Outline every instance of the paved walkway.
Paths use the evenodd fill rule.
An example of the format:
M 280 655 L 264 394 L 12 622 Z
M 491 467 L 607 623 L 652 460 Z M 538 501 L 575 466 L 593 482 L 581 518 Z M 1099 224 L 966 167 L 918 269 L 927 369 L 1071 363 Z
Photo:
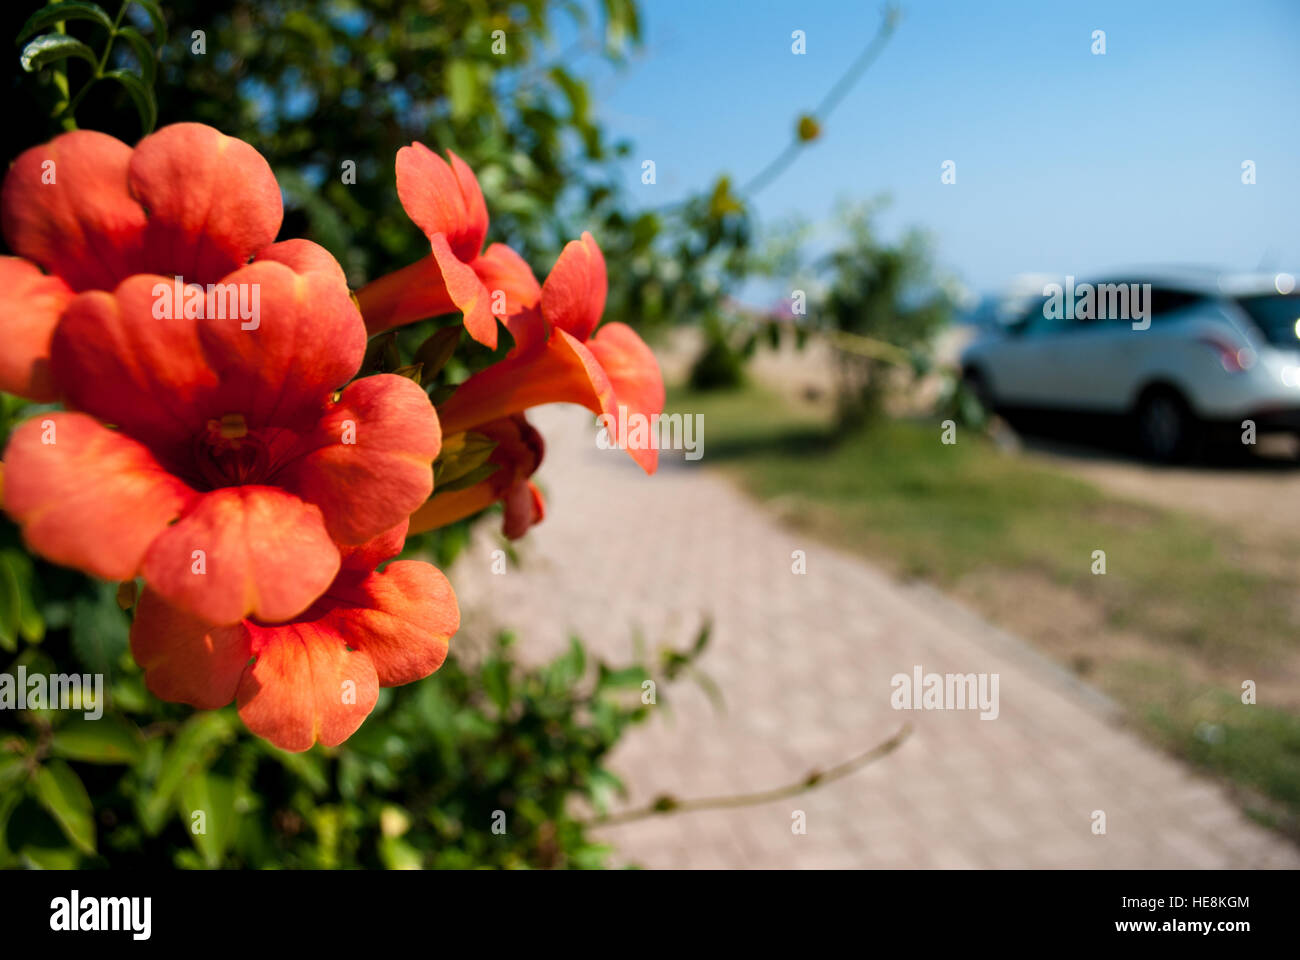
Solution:
M 602 831 L 621 859 L 651 867 L 733 868 L 1300 867 L 1297 849 L 1244 817 L 1221 790 L 1116 725 L 1109 702 L 1013 639 L 929 590 L 901 586 L 867 564 L 786 530 L 722 478 L 695 463 L 665 457 L 657 476 L 646 478 L 624 454 L 596 449 L 592 416 L 574 408 L 547 408 L 532 415 L 549 445 L 540 478 L 547 492 L 548 518 L 520 544 L 521 566 L 503 575 L 490 574 L 493 529 L 488 529 L 451 572 L 472 635 L 490 622 L 517 628 L 525 655 L 539 660 L 553 656 L 575 632 L 598 654 L 616 664 L 631 660 L 638 632 L 649 646 L 689 643 L 706 614 L 714 619 L 713 643 L 700 665 L 720 686 L 726 705 L 722 713 L 688 680 L 661 695 L 671 706 L 621 743 L 612 761 L 639 805 L 664 792 L 688 798 L 776 787 L 860 753 L 911 720 L 915 731 L 897 752 L 841 781 L 762 807 L 658 817 Z M 983 721 L 976 712 L 894 711 L 889 678 L 920 665 L 925 672 L 999 674 L 1000 715 Z M 806 551 L 806 575 L 791 573 L 794 550 Z M 1092 834 L 1092 812 L 1106 814 L 1106 835 Z M 806 834 L 792 831 L 795 810 L 805 814 Z

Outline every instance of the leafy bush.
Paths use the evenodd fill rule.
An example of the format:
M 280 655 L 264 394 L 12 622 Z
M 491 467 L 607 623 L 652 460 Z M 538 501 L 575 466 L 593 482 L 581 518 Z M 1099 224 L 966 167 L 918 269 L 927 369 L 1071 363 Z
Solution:
M 593 868 L 609 865 L 609 850 L 590 838 L 582 816 L 604 811 L 623 785 L 604 765 L 609 752 L 628 728 L 645 720 L 654 708 L 645 702 L 704 650 L 706 633 L 690 652 L 665 654 L 655 677 L 646 666 L 591 664 L 579 640 L 549 664 L 527 668 L 516 661 L 513 636 L 501 634 L 487 651 L 465 650 L 464 636 L 433 680 L 384 690 L 368 722 L 340 748 L 287 754 L 246 731 L 232 708 L 201 713 L 150 696 L 126 647 L 128 619 L 111 587 L 35 562 L 32 572 L 47 597 L 39 606 L 0 610 L 7 673 L 103 672 L 108 704 L 99 720 L 69 710 L 0 710 L 0 867 L 466 868 L 471 867 Z M 8 587 L 14 583 L 13 527 L 5 523 L 0 570 Z M 24 624 L 29 642 L 20 645 L 14 623 Z
M 901 365 L 912 365 L 937 331 L 950 320 L 951 302 L 934 277 L 928 246 L 922 233 L 910 232 L 898 244 L 883 243 L 874 229 L 875 204 L 868 204 L 849 208 L 843 216 L 846 240 L 823 261 L 830 274 L 829 291 L 814 313 L 821 323 L 838 333 L 845 344 L 885 345 L 896 359 L 875 350 L 840 349 L 837 353 L 839 368 L 837 404 L 840 425 L 849 429 L 873 421 L 882 411 L 891 371 Z

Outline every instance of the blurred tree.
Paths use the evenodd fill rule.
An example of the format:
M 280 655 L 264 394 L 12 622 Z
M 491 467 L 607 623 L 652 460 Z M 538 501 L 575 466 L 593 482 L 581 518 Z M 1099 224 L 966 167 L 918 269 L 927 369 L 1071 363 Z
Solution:
M 841 427 L 859 427 L 881 414 L 891 369 L 924 364 L 924 348 L 951 316 L 951 301 L 935 276 L 926 237 L 918 231 L 908 231 L 896 245 L 880 241 L 873 224 L 880 201 L 848 207 L 843 215 L 844 243 L 821 261 L 821 269 L 829 274 L 826 294 L 811 312 L 820 324 L 832 331 L 839 368 L 837 403 Z
M 641 171 L 626 141 L 612 142 L 596 119 L 590 89 L 579 73 L 593 61 L 624 65 L 641 41 L 641 12 L 635 0 L 369 0 L 163 0 L 161 7 L 169 28 L 157 78 L 158 125 L 187 120 L 204 122 L 253 143 L 269 160 L 286 195 L 284 237 L 303 236 L 323 244 L 340 260 L 354 286 L 427 254 L 427 242 L 402 211 L 395 190 L 394 161 L 397 149 L 417 139 L 438 150 L 454 149 L 477 171 L 492 215 L 490 240 L 511 243 L 543 277 L 563 244 L 587 228 L 597 237 L 611 266 L 608 314 L 652 334 L 669 324 L 696 322 L 713 311 L 745 271 L 752 217 L 722 176 L 710 189 L 666 211 L 635 210 L 628 189 L 640 186 Z M 52 116 L 61 94 L 48 75 L 38 83 L 18 67 L 17 50 L 7 65 L 12 117 L 5 161 L 62 129 Z M 82 124 L 134 143 L 141 127 L 126 91 L 103 83 L 92 88 L 77 112 Z M 29 0 L 5 8 L 9 37 L 41 3 Z M 67 30 L 93 43 L 103 36 L 98 26 L 76 21 Z M 135 54 L 125 43 L 115 46 L 113 63 L 133 68 Z M 66 69 L 75 88 L 90 68 L 71 59 Z M 125 18 L 147 32 L 150 20 L 134 5 Z M 560 47 L 560 36 L 577 38 Z

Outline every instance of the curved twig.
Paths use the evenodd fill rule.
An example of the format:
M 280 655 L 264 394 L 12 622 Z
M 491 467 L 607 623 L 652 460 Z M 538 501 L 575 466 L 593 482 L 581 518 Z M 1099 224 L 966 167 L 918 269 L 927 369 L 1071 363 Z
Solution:
M 896 750 L 912 732 L 912 724 L 906 723 L 892 737 L 862 754 L 824 771 L 813 770 L 792 784 L 753 793 L 719 797 L 680 800 L 664 794 L 645 806 L 600 816 L 581 822 L 584 827 L 619 825 L 657 815 L 692 812 L 710 809 L 727 809 L 764 804 L 795 795 L 843 778 Z

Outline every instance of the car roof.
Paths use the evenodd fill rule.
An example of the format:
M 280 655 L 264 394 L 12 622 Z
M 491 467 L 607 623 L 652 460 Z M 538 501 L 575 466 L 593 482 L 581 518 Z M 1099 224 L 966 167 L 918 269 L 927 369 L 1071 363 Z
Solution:
M 1230 296 L 1246 296 L 1278 292 L 1283 274 L 1270 272 L 1234 273 L 1220 271 L 1209 268 L 1178 268 L 1162 267 L 1158 268 L 1116 271 L 1103 277 L 1090 277 L 1076 282 L 1076 286 L 1085 280 L 1093 284 L 1110 283 L 1149 283 L 1154 287 L 1211 297 Z

